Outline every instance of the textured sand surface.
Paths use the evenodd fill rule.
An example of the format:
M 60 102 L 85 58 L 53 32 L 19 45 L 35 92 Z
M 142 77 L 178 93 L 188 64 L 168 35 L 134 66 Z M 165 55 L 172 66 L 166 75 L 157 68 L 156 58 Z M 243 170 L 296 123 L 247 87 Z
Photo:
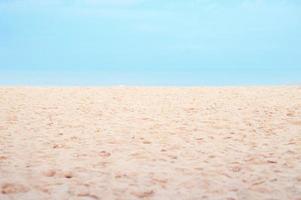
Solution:
M 0 88 L 0 199 L 60 199 L 196 199 L 292 199 L 296 200 L 301 198 L 301 87 L 260 87 L 218 88 L 128 88 Z

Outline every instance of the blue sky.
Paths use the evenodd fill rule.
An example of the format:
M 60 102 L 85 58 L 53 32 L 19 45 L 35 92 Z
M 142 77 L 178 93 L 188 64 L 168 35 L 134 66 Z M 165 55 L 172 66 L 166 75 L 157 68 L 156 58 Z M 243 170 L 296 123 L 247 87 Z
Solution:
M 0 84 L 5 85 L 116 85 L 120 84 L 129 85 L 241 85 L 264 84 L 301 84 L 301 2 L 297 0 L 186 0 L 46 0 L 0 0 Z

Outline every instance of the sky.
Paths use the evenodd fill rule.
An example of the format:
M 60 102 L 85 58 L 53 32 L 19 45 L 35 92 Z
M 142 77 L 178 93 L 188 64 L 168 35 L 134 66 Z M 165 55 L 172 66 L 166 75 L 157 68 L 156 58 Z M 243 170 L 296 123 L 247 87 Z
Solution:
M 93 86 L 112 85 L 156 85 L 179 86 L 225 85 L 254 85 L 301 84 L 301 1 L 295 0 L 139 0 L 0 0 L 0 85 L 89 85 Z

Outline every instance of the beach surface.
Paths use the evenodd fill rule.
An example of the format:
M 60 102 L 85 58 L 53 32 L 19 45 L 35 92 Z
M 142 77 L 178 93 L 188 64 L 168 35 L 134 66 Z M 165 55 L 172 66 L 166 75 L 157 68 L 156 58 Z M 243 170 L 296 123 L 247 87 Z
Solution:
M 0 87 L 0 200 L 23 199 L 33 200 L 38 199 L 106 199 L 167 199 L 196 200 L 203 199 L 252 200 L 257 199 L 301 200 L 301 86 L 286 86 L 282 87 L 244 87 L 164 88 L 122 87 L 82 88 Z

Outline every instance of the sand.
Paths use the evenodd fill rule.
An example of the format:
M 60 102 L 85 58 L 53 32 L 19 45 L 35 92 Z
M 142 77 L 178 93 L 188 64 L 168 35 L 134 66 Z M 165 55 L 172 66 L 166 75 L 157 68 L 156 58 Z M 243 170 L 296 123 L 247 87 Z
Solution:
M 229 199 L 301 199 L 301 87 L 285 87 L 164 88 L 113 87 L 109 88 L 57 88 L 1 87 L 0 92 L 0 200 L 23 199 L 148 199 Z

